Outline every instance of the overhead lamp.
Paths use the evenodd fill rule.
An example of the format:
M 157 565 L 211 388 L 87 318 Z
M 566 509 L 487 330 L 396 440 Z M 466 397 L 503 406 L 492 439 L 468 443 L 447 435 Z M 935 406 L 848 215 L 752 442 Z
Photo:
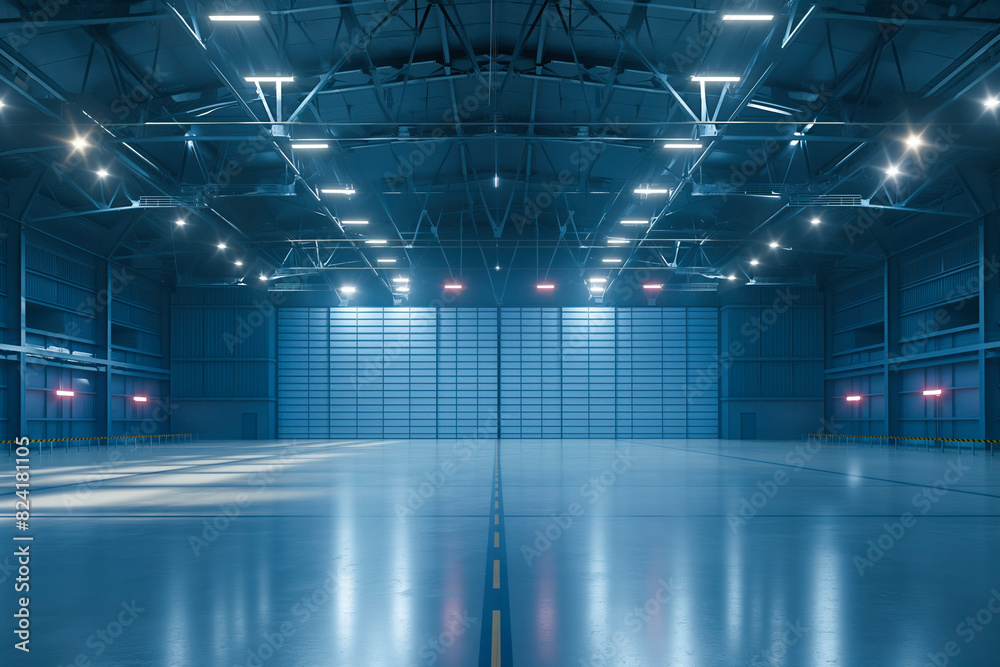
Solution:
M 740 76 L 717 76 L 713 75 L 711 76 L 692 76 L 691 80 L 695 82 L 736 82 L 740 81 Z
M 373 245 L 382 245 L 387 244 L 387 240 L 383 239 L 368 239 L 370 240 L 366 240 L 366 243 Z
M 222 242 L 221 242 L 217 244 L 217 248 L 221 250 L 225 250 L 227 247 L 226 243 Z
M 391 264 L 396 262 L 396 258 L 378 258 L 377 261 L 379 263 Z
M 1000 106 L 1000 98 L 992 96 L 982 102 L 987 109 L 992 110 Z
M 267 281 L 268 279 L 268 277 L 264 274 L 263 273 L 259 275 L 259 280 L 263 281 Z
M 643 289 L 650 290 L 661 290 L 663 286 L 662 284 L 654 284 L 650 283 L 652 284 L 645 284 L 643 285 Z
M 370 222 L 367 220 L 341 220 L 341 224 L 346 225 L 366 225 Z
M 592 294 L 603 294 L 604 290 L 604 286 L 595 285 L 591 285 L 589 288 Z
M 501 269 L 500 265 L 496 265 L 495 268 L 496 271 L 500 271 Z
M 702 147 L 702 142 L 690 140 L 671 140 L 663 145 L 663 149 L 698 149 Z
M 209 15 L 209 19 L 214 22 L 259 22 L 261 17 L 258 15 Z
M 650 220 L 640 219 L 629 219 L 625 220 L 621 220 L 619 224 L 626 225 L 646 225 L 650 224 Z
M 911 134 L 905 141 L 906 145 L 909 149 L 915 149 L 921 146 L 923 143 L 922 139 L 920 135 L 915 135 Z
M 86 138 L 87 137 L 75 136 L 70 142 L 73 149 L 78 151 L 82 151 L 89 147 L 89 143 Z
M 901 171 L 898 165 L 894 165 L 890 164 L 885 170 L 886 174 L 890 177 L 894 178 L 898 176 L 901 172 Z
M 447 283 L 443 286 L 445 290 L 460 290 L 464 287 L 460 284 L 456 283 Z
M 858 395 L 850 395 L 845 397 L 845 400 L 849 402 L 857 402 L 861 401 L 862 396 Z
M 185 220 L 181 218 L 179 218 L 175 220 L 175 224 L 179 227 L 185 226 L 187 224 Z
M 499 175 L 497 174 L 495 174 L 494 179 L 494 187 L 497 188 L 499 187 Z
M 391 281 L 397 283 L 408 283 L 410 278 L 406 277 L 395 277 L 391 279 Z
M 536 289 L 541 290 L 554 290 L 555 285 L 551 283 L 540 283 L 536 285 Z
M 774 16 L 771 14 L 725 14 L 721 17 L 723 21 L 741 22 L 745 21 L 756 22 L 767 22 L 773 20 Z
M 247 83 L 276 83 L 293 82 L 295 77 L 290 76 L 249 76 L 244 78 Z
M 607 241 L 608 245 L 625 244 L 629 243 L 629 240 L 624 238 L 608 238 Z
M 98 177 L 102 179 L 105 178 L 109 176 L 109 172 L 105 169 L 101 168 L 102 169 L 99 169 L 95 172 Z
M 778 107 L 755 102 L 750 102 L 745 106 L 752 108 L 786 116 L 791 116 L 794 114 L 787 110 Z
M 634 194 L 646 195 L 655 194 L 667 194 L 671 191 L 666 188 L 657 188 L 645 186 L 634 189 Z
M 588 279 L 590 283 L 602 283 L 602 284 L 607 282 L 607 279 L 602 277 L 596 277 Z
M 622 262 L 620 258 L 603 258 L 601 261 L 604 263 L 618 263 Z
M 942 396 L 942 389 L 926 389 L 922 392 L 924 396 Z
M 328 149 L 328 143 L 317 142 L 295 142 L 291 144 L 291 149 L 302 150 L 309 150 Z
M 235 262 L 234 260 L 234 265 L 238 267 L 243 266 L 243 264 L 242 260 L 236 260 Z
M 750 264 L 753 266 L 757 266 L 759 263 L 760 262 L 756 259 L 751 259 Z
M 773 241 L 769 243 L 769 247 L 773 249 L 775 249 L 779 247 L 779 244 L 775 241 Z
M 340 291 L 344 294 L 348 295 L 356 293 L 356 287 L 352 285 L 344 285 L 340 287 Z
M 5 105 L 5 104 L 1 98 L 0 100 L 0 109 L 2 109 Z
M 727 277 L 728 280 L 732 281 L 736 280 L 736 275 L 734 274 L 729 274 Z
M 139 403 L 144 403 L 148 400 L 146 396 L 133 396 L 133 401 Z
M 319 191 L 323 194 L 333 194 L 352 195 L 356 193 L 356 189 L 348 187 L 350 188 L 324 188 Z
M 75 394 L 75 392 L 70 390 L 56 390 L 56 395 L 60 397 L 73 397 Z
M 810 220 L 811 225 L 817 225 L 821 224 L 821 219 L 817 217 L 815 217 Z

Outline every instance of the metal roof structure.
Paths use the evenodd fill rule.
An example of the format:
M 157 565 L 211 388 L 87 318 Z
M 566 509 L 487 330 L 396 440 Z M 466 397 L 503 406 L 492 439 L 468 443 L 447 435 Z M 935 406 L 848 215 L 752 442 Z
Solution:
M 463 285 L 462 304 L 543 303 L 554 294 L 567 305 L 655 303 L 659 294 L 715 290 L 726 284 L 811 284 L 853 269 L 995 209 L 1000 82 L 1000 2 L 703 2 L 692 5 L 616 0 L 278 2 L 259 0 L 200 2 L 0 2 L 0 216 L 180 286 L 265 281 L 273 289 L 332 290 L 354 305 L 429 304 L 446 283 Z M 658 288 L 614 291 L 614 285 L 629 281 Z M 605 278 L 604 290 L 587 288 L 590 277 Z

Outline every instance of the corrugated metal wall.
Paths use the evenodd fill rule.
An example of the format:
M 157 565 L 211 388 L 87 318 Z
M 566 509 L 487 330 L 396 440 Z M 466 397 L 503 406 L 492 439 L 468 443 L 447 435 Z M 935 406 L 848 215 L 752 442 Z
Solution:
M 572 437 L 715 437 L 717 433 L 717 379 L 711 372 L 718 343 L 717 310 L 709 308 L 669 309 L 551 308 L 450 309 L 313 308 L 280 310 L 278 334 L 278 430 L 280 437 L 494 437 L 497 418 L 497 376 L 499 351 L 501 436 L 515 438 Z

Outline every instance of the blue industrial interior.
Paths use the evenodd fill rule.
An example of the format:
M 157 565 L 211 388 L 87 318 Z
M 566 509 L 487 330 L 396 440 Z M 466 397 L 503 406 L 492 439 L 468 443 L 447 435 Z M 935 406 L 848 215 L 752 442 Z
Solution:
M 571 666 L 630 665 L 989 665 L 1000 652 L 995 566 L 1000 489 L 993 465 L 1000 418 L 1000 0 L 774 2 L 711 0 L 683 5 L 650 0 L 268 0 L 0 1 L 0 437 L 13 461 L 18 437 L 30 438 L 34 559 L 33 654 L 4 645 L 0 664 Z M 129 604 L 144 608 L 113 642 L 92 638 Z M 0 474 L 0 497 L 15 503 L 15 464 Z

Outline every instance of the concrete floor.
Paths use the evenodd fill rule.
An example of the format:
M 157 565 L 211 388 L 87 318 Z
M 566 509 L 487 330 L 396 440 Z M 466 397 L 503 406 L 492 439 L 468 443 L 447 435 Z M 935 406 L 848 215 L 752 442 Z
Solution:
M 13 555 L 0 557 L 4 605 L 0 665 L 121 665 L 456 666 L 490 664 L 491 599 L 499 600 L 505 633 L 503 665 L 533 666 L 991 665 L 1000 653 L 1000 481 L 996 458 L 979 452 L 892 450 L 785 442 L 689 441 L 501 441 L 499 484 L 494 488 L 495 441 L 385 441 L 281 443 L 244 442 L 32 453 L 31 656 L 12 650 Z M 502 588 L 491 594 L 494 524 L 502 529 Z M 10 467 L 0 477 L 4 504 L 14 505 Z

